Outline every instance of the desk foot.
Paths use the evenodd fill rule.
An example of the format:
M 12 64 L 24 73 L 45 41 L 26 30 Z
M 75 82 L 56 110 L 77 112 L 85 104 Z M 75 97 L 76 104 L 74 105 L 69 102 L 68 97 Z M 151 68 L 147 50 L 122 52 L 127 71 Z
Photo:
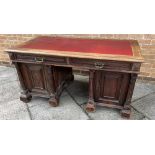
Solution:
M 20 99 L 20 100 L 24 102 L 25 103 L 27 103 L 31 101 L 32 97 L 29 93 L 24 94 L 22 93 L 21 92 Z
M 121 112 L 121 116 L 125 118 L 129 119 L 131 115 L 131 109 L 122 109 Z
M 70 78 L 70 81 L 73 82 L 74 80 L 74 75 L 72 74 Z
M 55 97 L 51 97 L 49 100 L 49 104 L 54 107 L 57 107 L 59 104 L 58 98 L 57 100 Z
M 86 111 L 89 112 L 95 112 L 96 108 L 94 102 L 90 101 L 89 101 L 86 106 Z

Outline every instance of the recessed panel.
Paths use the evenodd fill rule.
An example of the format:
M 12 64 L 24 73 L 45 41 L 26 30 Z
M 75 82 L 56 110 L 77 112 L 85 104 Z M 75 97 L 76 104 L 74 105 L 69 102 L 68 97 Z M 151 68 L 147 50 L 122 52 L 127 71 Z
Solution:
M 115 98 L 116 96 L 116 92 L 117 80 L 119 79 L 115 79 L 109 76 L 106 76 L 105 79 L 104 83 L 105 83 L 104 87 L 103 96 L 106 97 L 111 98 Z
M 95 81 L 94 85 L 95 89 L 95 101 L 97 102 L 111 104 L 117 104 L 122 105 L 124 101 L 125 96 L 127 92 L 127 90 L 129 79 L 129 74 L 120 73 L 104 71 L 96 71 L 95 76 Z
M 32 66 L 28 69 L 30 69 L 31 75 L 32 79 L 31 77 L 32 80 L 33 88 L 38 89 L 45 89 L 44 80 L 43 74 L 43 70 L 41 66 Z

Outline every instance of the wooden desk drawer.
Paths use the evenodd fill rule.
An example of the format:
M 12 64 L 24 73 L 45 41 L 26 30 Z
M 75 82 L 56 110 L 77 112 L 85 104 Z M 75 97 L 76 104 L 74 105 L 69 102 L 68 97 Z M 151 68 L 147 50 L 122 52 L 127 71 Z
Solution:
M 17 61 L 26 62 L 39 63 L 52 64 L 50 65 L 54 64 L 58 64 L 56 65 L 61 64 L 59 65 L 65 64 L 63 65 L 67 64 L 66 58 L 64 57 L 48 56 L 35 55 L 23 54 L 16 54 L 15 58 Z
M 86 59 L 70 58 L 70 64 L 75 66 L 84 67 L 90 68 L 98 70 L 106 69 L 117 70 L 127 70 L 127 71 L 131 70 L 131 66 L 132 66 L 131 64 L 127 62 L 128 63 L 124 62 L 109 61 L 101 60 Z
M 35 61 L 35 56 L 34 55 L 22 54 L 16 54 L 15 57 L 16 60 L 19 61 Z
M 15 56 L 15 60 L 19 62 L 29 63 L 40 64 L 44 63 L 45 59 L 44 60 L 44 56 L 38 55 L 22 54 L 16 54 Z
M 44 61 L 45 63 L 54 64 L 58 64 L 56 65 L 61 64 L 62 66 L 62 64 L 66 65 L 67 63 L 67 61 L 65 57 L 49 56 L 48 57 L 44 57 Z

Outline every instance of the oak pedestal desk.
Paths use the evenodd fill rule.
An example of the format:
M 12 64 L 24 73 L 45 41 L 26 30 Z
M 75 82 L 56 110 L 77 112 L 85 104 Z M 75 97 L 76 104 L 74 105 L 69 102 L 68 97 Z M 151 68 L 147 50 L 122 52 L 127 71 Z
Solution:
M 121 115 L 129 118 L 131 110 L 130 105 L 136 79 L 138 74 L 140 70 L 141 63 L 144 61 L 140 53 L 140 49 L 137 41 L 133 40 L 113 40 L 91 39 L 69 38 L 60 37 L 56 37 L 40 36 L 29 41 L 23 44 L 5 51 L 9 53 L 10 58 L 15 65 L 18 74 L 22 89 L 20 99 L 25 102 L 29 102 L 33 96 L 45 97 L 49 98 L 49 103 L 53 106 L 58 106 L 59 100 L 60 95 L 63 89 L 69 82 L 74 80 L 74 77 L 72 73 L 72 68 L 75 67 L 80 69 L 89 71 L 89 96 L 88 101 L 86 105 L 86 110 L 90 112 L 95 111 L 95 106 L 103 106 L 111 108 L 116 108 L 121 110 Z

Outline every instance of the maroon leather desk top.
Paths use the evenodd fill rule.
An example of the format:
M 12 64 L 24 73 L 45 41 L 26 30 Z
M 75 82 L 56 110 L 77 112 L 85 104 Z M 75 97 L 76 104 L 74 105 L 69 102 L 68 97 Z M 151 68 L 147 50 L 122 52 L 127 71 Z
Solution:
M 126 40 L 110 40 L 92 39 L 86 39 L 70 38 L 56 37 L 40 36 L 42 37 L 38 37 L 27 42 L 23 45 L 18 46 L 18 48 L 30 49 L 49 50 L 49 52 L 52 52 L 52 50 L 62 51 L 73 52 L 90 53 L 107 54 L 120 55 L 133 56 L 133 54 L 131 46 L 131 42 Z

